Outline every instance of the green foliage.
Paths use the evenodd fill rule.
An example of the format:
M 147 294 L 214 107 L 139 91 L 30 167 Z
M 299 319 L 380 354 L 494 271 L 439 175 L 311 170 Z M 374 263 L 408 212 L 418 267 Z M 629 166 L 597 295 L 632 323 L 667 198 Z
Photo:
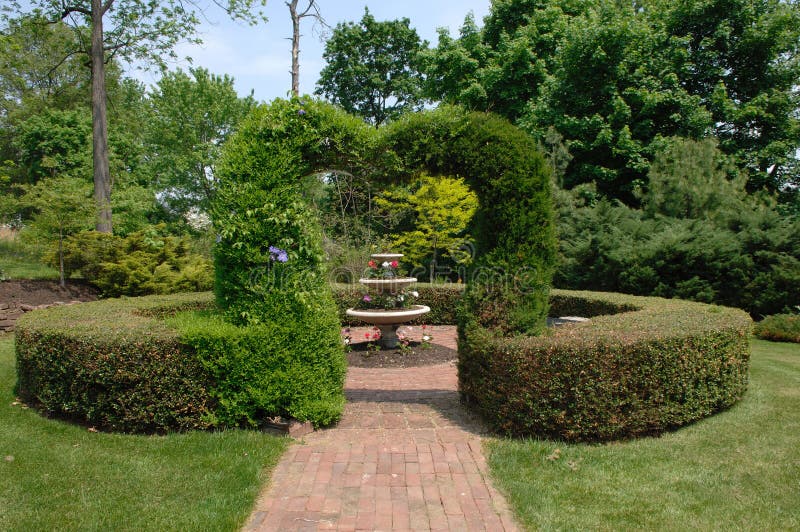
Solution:
M 549 168 L 530 137 L 498 117 L 477 113 L 467 113 L 457 108 L 443 107 L 435 111 L 410 115 L 388 126 L 384 132 L 383 143 L 397 155 L 400 176 L 422 169 L 432 174 L 462 176 L 480 200 L 471 228 L 475 241 L 475 260 L 467 271 L 462 327 L 490 327 L 501 333 L 534 333 L 542 331 L 547 313 L 547 295 L 555 258 L 555 243 L 553 235 Z
M 777 314 L 768 316 L 754 326 L 754 334 L 760 338 L 766 340 L 790 342 L 800 343 L 800 314 Z
M 210 394 L 218 405 L 209 419 L 214 426 L 258 426 L 266 417 L 278 415 L 289 416 L 303 421 L 310 420 L 317 426 L 332 424 L 341 416 L 345 400 L 342 391 L 346 369 L 338 328 L 338 320 L 325 323 L 318 321 L 273 320 L 269 323 L 239 327 L 223 320 L 220 315 L 190 313 L 174 318 L 182 341 L 192 347 L 214 383 Z
M 593 187 L 580 186 L 569 192 L 557 191 L 560 262 L 554 283 L 563 288 L 601 290 L 690 299 L 744 308 L 754 317 L 788 311 L 800 302 L 796 288 L 800 278 L 800 221 L 796 216 L 784 216 L 775 209 L 774 203 L 743 195 L 740 183 L 727 181 L 716 165 L 714 156 L 706 160 L 706 170 L 695 169 L 697 179 L 681 178 L 682 167 L 693 164 L 692 153 L 685 156 L 674 154 L 674 178 L 668 164 L 657 166 L 667 173 L 653 177 L 655 186 L 642 196 L 645 212 L 603 200 L 597 201 Z
M 425 269 L 431 260 L 440 261 L 450 265 L 454 272 L 460 266 L 466 266 L 472 258 L 467 248 L 471 240 L 466 230 L 478 206 L 478 198 L 466 185 L 463 178 L 433 177 L 423 174 L 410 189 L 400 188 L 390 189 L 375 198 L 376 208 L 400 219 L 390 241 L 390 249 L 402 250 L 407 261 L 417 268 Z M 431 271 L 431 279 L 435 273 Z
M 650 168 L 647 191 L 643 199 L 645 213 L 651 217 L 662 215 L 674 218 L 700 219 L 707 217 L 729 216 L 746 201 L 745 180 L 741 178 L 730 179 L 731 174 L 735 174 L 735 169 L 728 160 L 717 148 L 716 140 L 710 138 L 699 141 L 678 138 L 666 139 L 664 148 L 658 151 Z
M 253 400 L 225 399 L 232 411 L 226 416 L 251 418 L 257 411 L 278 409 L 317 423 L 328 423 L 340 416 L 343 405 L 344 357 L 336 311 L 328 284 L 320 227 L 303 195 L 303 180 L 321 165 L 340 163 L 339 169 L 347 168 L 349 159 L 367 147 L 364 123 L 327 104 L 297 99 L 255 108 L 226 146 L 219 167 L 220 187 L 210 206 L 219 240 L 214 249 L 216 272 L 215 291 L 218 303 L 229 323 L 207 330 L 194 330 L 190 337 L 207 361 L 218 360 L 221 368 L 234 363 L 246 375 L 265 380 Z M 228 381 L 230 394 L 241 396 L 236 379 Z M 239 347 L 230 354 L 226 343 L 232 338 Z M 275 369 L 269 375 L 262 375 L 265 368 Z M 232 333 L 238 325 L 243 330 Z M 263 391 L 270 386 L 275 392 Z
M 213 281 L 213 271 L 211 261 L 190 251 L 187 239 L 162 234 L 163 226 L 154 226 L 123 237 L 92 231 L 80 233 L 68 239 L 64 247 L 64 264 L 67 275 L 79 271 L 85 279 L 99 288 L 106 297 L 202 291 L 211 288 Z
M 800 127 L 795 110 L 798 106 L 797 80 L 800 76 L 800 64 L 797 60 L 798 44 L 800 37 L 800 7 L 796 3 L 777 0 L 696 0 L 688 2 L 653 0 L 652 19 L 655 26 L 669 35 L 669 46 L 677 49 L 673 56 L 674 68 L 691 94 L 699 96 L 713 116 L 715 133 L 724 152 L 733 156 L 739 166 L 750 174 L 749 190 L 756 191 L 765 186 L 774 193 L 784 183 L 797 180 L 796 152 Z
M 29 229 L 24 234 L 40 243 L 55 245 L 57 249 L 55 264 L 59 269 L 61 286 L 64 285 L 66 276 L 63 251 L 65 239 L 74 234 L 91 226 L 95 211 L 92 202 L 89 198 L 91 194 L 91 187 L 85 180 L 77 178 L 48 178 L 40 179 L 35 185 L 28 187 L 21 201 L 36 210 Z
M 366 9 L 360 23 L 339 23 L 325 45 L 323 56 L 327 63 L 320 73 L 316 94 L 322 95 L 348 112 L 362 117 L 376 126 L 397 118 L 405 112 L 420 110 L 425 100 L 422 95 L 422 78 L 418 56 L 427 45 L 409 25 L 409 19 L 379 22 Z
M 19 157 L 19 163 L 24 170 L 25 175 L 24 182 L 35 183 L 43 177 L 86 177 L 91 171 L 91 118 L 84 112 L 77 110 L 70 111 L 46 110 L 42 113 L 35 115 L 18 124 L 14 144 Z
M 688 93 L 670 68 L 670 48 L 664 46 L 664 37 L 653 30 L 646 19 L 629 7 L 615 7 L 610 3 L 601 2 L 599 7 L 569 21 L 569 36 L 561 42 L 556 60 L 558 64 L 536 101 L 531 103 L 530 113 L 521 120 L 525 128 L 533 132 L 553 127 L 563 135 L 573 157 L 564 181 L 568 188 L 580 183 L 595 182 L 602 193 L 632 203 L 632 191 L 644 182 L 658 137 L 678 135 L 695 138 L 702 136 L 713 124 L 710 113 L 701 106 L 701 98 Z
M 332 323 L 281 320 L 274 323 L 239 327 L 226 322 L 216 312 L 210 292 L 109 300 L 52 309 L 24 316 L 17 324 L 18 391 L 21 397 L 44 410 L 117 432 L 154 432 L 239 426 L 254 427 L 274 416 L 289 416 L 323 425 L 337 420 L 345 403 L 342 388 L 346 368 L 335 315 Z
M 18 321 L 16 332 L 17 371 L 18 375 L 17 391 L 21 398 L 45 411 L 78 420 L 104 429 L 126 432 L 160 432 L 211 427 L 207 417 L 215 409 L 210 390 L 214 383 L 196 356 L 163 321 L 147 317 L 147 311 L 187 308 L 210 304 L 210 298 L 193 295 L 102 301 L 29 313 Z
M 276 100 L 271 105 L 255 108 L 226 146 L 218 171 L 223 178 L 211 211 L 219 241 L 215 247 L 216 277 L 215 288 L 220 306 L 234 323 L 269 323 L 279 316 L 304 322 L 309 316 L 318 316 L 322 323 L 329 321 L 324 316 L 335 315 L 330 297 L 318 223 L 303 198 L 302 177 L 333 165 L 340 170 L 355 170 L 368 146 L 367 128 L 363 123 L 328 104 L 306 100 Z M 285 252 L 286 261 L 279 261 L 270 248 Z
M 597 293 L 557 293 L 568 297 L 607 301 L 607 305 L 625 313 L 594 317 L 589 323 L 561 328 L 544 337 L 499 338 L 484 330 L 470 329 L 460 333 L 459 372 L 459 389 L 463 396 L 474 404 L 497 430 L 511 435 L 544 437 L 575 441 L 604 441 L 656 434 L 693 422 L 730 406 L 740 399 L 747 387 L 749 355 L 748 336 L 751 321 L 742 311 L 687 302 Z
M 527 0 L 494 1 L 484 29 L 479 29 L 472 14 L 467 16 L 460 30 L 459 39 L 453 39 L 446 30 L 440 28 L 437 48 L 425 54 L 426 91 L 431 97 L 452 104 L 461 104 L 472 110 L 492 111 L 514 121 L 524 115 L 529 101 L 536 100 L 546 80 L 556 69 L 556 49 L 566 35 L 571 18 L 589 9 L 596 2 L 576 2 L 572 0 L 549 1 L 545 3 Z
M 771 192 L 782 191 L 788 203 L 797 196 L 784 186 L 798 183 L 798 167 L 795 154 L 800 142 L 797 113 L 798 94 L 795 89 L 800 70 L 797 60 L 800 12 L 796 3 L 777 0 L 647 0 L 643 2 L 495 0 L 481 30 L 469 16 L 456 40 L 442 30 L 437 48 L 426 54 L 427 92 L 433 97 L 479 110 L 490 110 L 511 119 L 542 140 L 550 127 L 562 135 L 573 157 L 563 180 L 567 187 L 594 182 L 603 194 L 635 205 L 634 190 L 646 184 L 649 166 L 664 137 L 678 136 L 694 138 L 717 137 L 721 147 L 749 177 L 750 193 L 766 186 Z
M 221 146 L 232 133 L 239 122 L 255 104 L 252 97 L 238 98 L 231 76 L 217 76 L 202 68 L 192 68 L 188 74 L 180 70 L 167 73 L 159 80 L 149 99 L 154 118 L 148 123 L 147 138 L 148 150 L 158 154 L 153 169 L 157 178 L 157 187 L 162 194 L 166 193 L 169 207 L 183 213 L 192 205 L 206 210 L 217 184 L 214 168 Z

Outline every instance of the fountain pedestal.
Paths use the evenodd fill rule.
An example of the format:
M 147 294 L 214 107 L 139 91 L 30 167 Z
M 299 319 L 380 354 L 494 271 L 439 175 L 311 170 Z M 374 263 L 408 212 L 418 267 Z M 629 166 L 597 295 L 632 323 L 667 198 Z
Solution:
M 399 340 L 396 333 L 399 326 L 429 312 L 430 308 L 424 305 L 413 305 L 406 308 L 380 309 L 347 309 L 346 314 L 367 323 L 378 326 L 381 332 L 381 346 L 392 350 L 398 346 Z M 411 277 L 392 277 L 388 278 L 363 278 L 358 281 L 366 286 L 371 293 L 376 295 L 397 294 L 416 281 L 418 279 Z M 401 254 L 374 254 L 370 256 L 377 261 L 385 262 L 396 261 L 404 255 Z

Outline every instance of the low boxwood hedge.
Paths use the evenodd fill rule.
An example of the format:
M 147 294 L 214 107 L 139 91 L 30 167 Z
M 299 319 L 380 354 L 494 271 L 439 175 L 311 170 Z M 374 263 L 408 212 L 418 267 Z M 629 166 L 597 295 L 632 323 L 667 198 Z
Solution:
M 573 441 L 602 441 L 652 435 L 688 424 L 730 406 L 743 396 L 748 383 L 750 318 L 741 310 L 684 301 L 601 293 L 554 290 L 551 295 L 551 314 L 594 316 L 589 322 L 555 328 L 545 336 L 501 338 L 480 327 L 459 330 L 459 387 L 463 398 L 477 407 L 496 430 L 509 435 L 545 437 Z
M 336 420 L 343 405 L 344 360 L 319 360 L 314 349 L 288 352 L 280 338 L 310 335 L 316 329 L 310 324 L 287 324 L 283 327 L 236 327 L 215 318 L 212 294 L 204 293 L 111 300 L 34 312 L 22 317 L 17 328 L 18 392 L 23 399 L 51 413 L 74 418 L 103 429 L 130 432 L 155 432 L 256 424 L 267 415 L 290 415 L 324 425 Z M 482 328 L 459 329 L 459 385 L 462 396 L 475 405 L 498 431 L 511 435 L 537 436 L 576 441 L 601 441 L 655 434 L 690 423 L 730 406 L 741 397 L 747 387 L 750 319 L 743 311 L 689 302 L 603 293 L 552 290 L 550 298 L 551 316 L 575 315 L 593 317 L 590 322 L 556 328 L 544 336 L 503 338 Z M 462 286 L 419 284 L 420 300 L 433 308 L 426 323 L 454 323 Z M 341 313 L 360 297 L 360 287 L 340 285 L 333 292 Z M 337 342 L 328 337 L 311 341 Z
M 297 330 L 302 324 L 293 323 L 271 326 L 235 326 L 218 319 L 211 292 L 103 300 L 74 306 L 55 307 L 26 314 L 17 324 L 16 345 L 18 379 L 17 393 L 25 401 L 57 416 L 68 417 L 105 430 L 148 433 L 233 426 L 256 426 L 268 416 L 289 416 L 323 425 L 337 420 L 344 405 L 343 384 L 346 367 L 338 336 L 320 339 L 312 326 Z M 342 357 L 321 359 L 319 349 L 287 352 L 286 346 L 299 337 L 335 343 Z

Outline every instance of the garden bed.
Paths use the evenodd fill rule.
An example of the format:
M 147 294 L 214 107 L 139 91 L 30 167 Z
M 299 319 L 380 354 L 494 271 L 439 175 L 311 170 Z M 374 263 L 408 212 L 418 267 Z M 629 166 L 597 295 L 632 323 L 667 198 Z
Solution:
M 656 434 L 699 420 L 735 403 L 747 389 L 750 318 L 740 310 L 689 302 L 601 293 L 552 290 L 550 298 L 552 314 L 591 317 L 591 321 L 553 329 L 543 336 L 502 337 L 481 327 L 462 328 L 458 366 L 461 393 L 500 432 L 512 435 L 600 441 Z M 109 430 L 147 432 L 209 428 L 233 424 L 258 425 L 257 415 L 291 415 L 291 400 L 307 392 L 299 383 L 281 376 L 297 354 L 279 350 L 267 364 L 272 380 L 259 383 L 273 391 L 277 382 L 288 383 L 276 408 L 249 410 L 221 418 L 228 395 L 237 400 L 249 388 L 231 370 L 263 375 L 262 369 L 241 365 L 250 358 L 236 356 L 237 350 L 276 343 L 273 339 L 296 334 L 289 330 L 241 329 L 189 314 L 184 321 L 193 327 L 196 342 L 190 345 L 174 320 L 164 319 L 178 312 L 212 308 L 215 301 L 210 293 L 107 300 L 34 312 L 20 320 L 16 346 L 20 396 L 47 412 L 75 418 Z M 377 367 L 437 363 L 454 360 L 455 350 L 427 352 L 412 344 L 416 359 L 394 351 L 375 357 L 354 343 L 349 363 Z M 460 287 L 421 287 L 431 293 L 432 314 L 452 315 L 460 297 Z M 316 360 L 312 351 L 301 354 L 313 372 L 296 374 L 324 388 L 330 362 Z M 349 291 L 336 290 L 338 305 L 345 307 Z M 334 403 L 323 411 L 327 423 L 335 419 Z M 214 344 L 221 350 L 218 359 L 209 357 Z M 192 345 L 204 348 L 201 355 Z

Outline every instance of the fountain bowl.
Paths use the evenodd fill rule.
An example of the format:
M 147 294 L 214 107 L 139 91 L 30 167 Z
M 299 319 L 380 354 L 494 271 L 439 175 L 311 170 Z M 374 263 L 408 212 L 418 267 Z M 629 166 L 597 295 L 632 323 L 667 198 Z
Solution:
M 379 292 L 385 292 L 394 293 L 405 288 L 410 285 L 416 282 L 418 278 L 410 277 L 405 278 L 365 278 L 359 279 L 359 283 L 369 288 L 372 288 Z
M 386 310 L 376 309 L 346 309 L 346 315 L 353 317 L 370 324 L 377 325 L 391 325 L 403 323 L 410 321 L 424 314 L 430 312 L 430 307 L 423 305 L 412 305 L 407 308 L 401 309 Z

